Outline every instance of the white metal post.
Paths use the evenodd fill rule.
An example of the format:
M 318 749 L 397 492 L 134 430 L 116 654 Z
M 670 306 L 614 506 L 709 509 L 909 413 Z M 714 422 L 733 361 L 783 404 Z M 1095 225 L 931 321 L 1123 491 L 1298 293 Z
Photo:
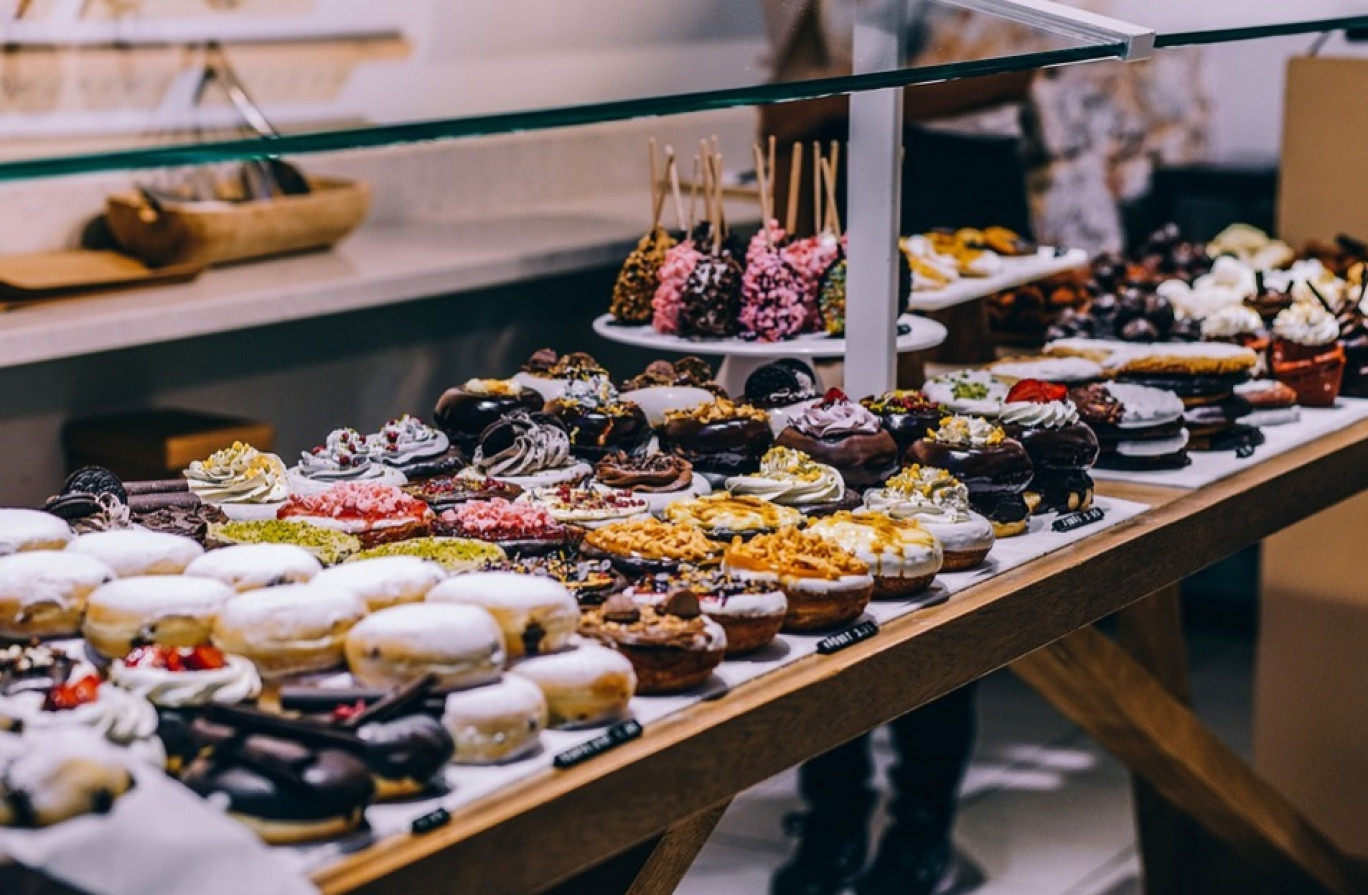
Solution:
M 854 398 L 883 392 L 894 385 L 896 373 L 896 314 L 898 306 L 898 244 L 900 217 L 903 114 L 902 88 L 853 93 L 850 98 L 850 131 L 846 165 L 848 256 L 846 323 L 845 390 Z M 856 74 L 889 70 L 902 64 L 904 23 L 908 4 L 905 0 L 866 0 L 858 5 L 853 41 L 854 70 Z

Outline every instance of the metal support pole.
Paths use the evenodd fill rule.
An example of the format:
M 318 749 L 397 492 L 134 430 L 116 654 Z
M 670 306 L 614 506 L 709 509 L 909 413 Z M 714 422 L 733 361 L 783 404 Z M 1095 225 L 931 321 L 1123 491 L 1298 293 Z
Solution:
M 885 391 L 895 384 L 898 288 L 903 112 L 902 88 L 853 93 L 850 98 L 850 131 L 846 165 L 848 254 L 846 326 L 845 383 L 847 393 L 856 398 Z M 881 0 L 860 4 L 853 37 L 855 74 L 890 70 L 902 64 L 904 23 L 908 5 L 904 0 Z

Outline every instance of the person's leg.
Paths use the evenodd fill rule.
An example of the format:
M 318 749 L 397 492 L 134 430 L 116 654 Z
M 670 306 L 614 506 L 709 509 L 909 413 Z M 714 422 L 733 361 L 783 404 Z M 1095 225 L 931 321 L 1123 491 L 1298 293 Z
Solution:
M 799 768 L 799 792 L 806 805 L 806 812 L 785 818 L 788 831 L 800 837 L 793 859 L 776 871 L 771 887 L 774 895 L 826 895 L 840 891 L 850 883 L 863 866 L 867 850 L 869 823 L 876 797 L 870 783 L 872 767 L 869 751 L 869 737 L 867 733 L 807 762 Z
M 923 895 L 945 890 L 955 870 L 954 851 L 951 836 L 959 790 L 973 746 L 976 730 L 975 684 L 970 684 L 889 723 L 897 760 L 890 773 L 893 796 L 889 809 L 892 823 L 880 841 L 877 857 L 856 887 L 860 895 Z

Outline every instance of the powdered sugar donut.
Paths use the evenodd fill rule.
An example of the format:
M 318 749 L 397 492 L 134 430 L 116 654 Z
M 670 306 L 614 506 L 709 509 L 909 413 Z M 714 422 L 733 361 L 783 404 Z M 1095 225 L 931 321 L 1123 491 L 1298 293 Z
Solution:
M 179 576 L 143 576 L 115 580 L 96 589 L 89 598 L 81 631 L 90 645 L 100 655 L 110 658 L 121 658 L 127 654 L 136 640 L 172 646 L 195 646 L 208 640 L 218 613 L 235 594 L 227 585 L 208 579 Z
M 344 589 L 307 583 L 256 590 L 230 598 L 220 613 L 213 630 L 212 643 L 227 653 L 242 656 L 253 662 L 264 679 L 327 670 L 343 665 L 343 647 L 348 631 L 366 615 L 366 606 L 358 596 Z
M 62 550 L 75 536 L 69 525 L 59 517 L 43 511 L 23 508 L 0 508 L 0 555 L 35 550 Z
M 430 589 L 446 577 L 445 570 L 437 563 L 414 556 L 389 556 L 356 561 L 324 570 L 314 579 L 318 584 L 348 589 L 364 600 L 372 612 L 396 605 L 422 601 Z
M 618 651 L 597 645 L 586 644 L 572 650 L 525 659 L 511 668 L 509 677 L 521 677 L 531 681 L 541 689 L 548 707 L 550 725 L 555 728 L 573 728 L 597 725 L 614 721 L 625 715 L 629 701 L 635 692 L 637 680 L 631 661 Z
M 208 578 L 220 581 L 241 592 L 287 584 L 308 582 L 322 570 L 322 565 L 314 555 L 298 546 L 283 544 L 264 543 L 231 546 L 209 552 L 197 558 L 186 567 L 184 575 Z
M 559 582 L 547 577 L 524 575 L 503 571 L 469 573 L 448 579 L 432 589 L 425 598 L 431 603 L 463 603 L 481 607 L 493 615 L 502 629 L 509 658 L 552 652 L 565 646 L 575 631 L 579 620 L 579 605 L 567 588 Z
M 391 607 L 372 614 L 352 628 L 346 639 L 345 650 L 348 664 L 354 676 L 365 686 L 384 688 L 400 685 L 430 672 L 436 675 L 438 689 L 457 689 L 478 686 L 498 679 L 505 661 L 503 637 L 498 624 L 488 612 L 475 606 L 423 603 Z
M 490 764 L 519 758 L 537 747 L 540 733 L 547 723 L 547 704 L 542 692 L 535 684 L 523 678 L 508 676 L 499 682 L 448 695 L 442 720 L 456 745 L 452 760 L 455 764 Z
M 105 562 L 120 578 L 151 575 L 180 575 L 191 562 L 204 553 L 203 547 L 192 538 L 166 533 L 131 529 L 88 533 L 78 536 L 67 545 L 67 550 L 92 556 Z
M 100 586 L 115 579 L 115 574 L 107 565 L 94 557 L 51 550 L 26 552 L 0 557 L 0 639 L 26 640 L 32 637 L 44 638 L 76 635 L 79 631 L 89 595 Z

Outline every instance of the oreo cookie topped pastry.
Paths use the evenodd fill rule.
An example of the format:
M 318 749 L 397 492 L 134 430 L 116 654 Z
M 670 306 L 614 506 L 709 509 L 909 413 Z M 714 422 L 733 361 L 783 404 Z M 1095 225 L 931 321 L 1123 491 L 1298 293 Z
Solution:
M 452 442 L 468 451 L 473 451 L 484 430 L 507 414 L 519 410 L 531 412 L 540 411 L 544 403 L 542 396 L 535 391 L 514 380 L 486 379 L 473 378 L 459 386 L 448 389 L 438 400 L 434 413 L 434 420 Z
M 644 411 L 637 404 L 624 400 L 606 377 L 569 381 L 562 396 L 546 403 L 545 412 L 559 420 L 569 434 L 572 454 L 592 462 L 616 451 L 634 452 L 644 446 L 653 433 Z
M 692 464 L 695 472 L 717 478 L 716 485 L 727 476 L 744 474 L 758 469 L 760 457 L 770 448 L 774 438 L 767 412 L 747 404 L 737 404 L 727 399 L 720 399 L 689 410 L 668 412 L 659 436 L 661 449 L 685 458 Z
M 861 405 L 879 417 L 883 426 L 892 436 L 898 448 L 899 456 L 903 455 L 913 442 L 923 437 L 928 430 L 937 427 L 947 412 L 944 406 L 916 390 L 893 390 L 876 397 L 871 396 L 861 399 Z
M 1023 445 L 1031 459 L 1034 474 L 1023 495 L 1034 513 L 1055 512 L 1074 512 L 1086 509 L 1092 505 L 1094 483 L 1088 472 L 1096 460 L 1100 449 L 1097 437 L 1087 425 L 1080 422 L 1077 407 L 1068 398 L 1068 389 L 1063 385 L 1024 378 L 1013 386 L 1003 407 L 1000 419 L 1004 430 Z
M 471 465 L 482 474 L 526 488 L 577 481 L 590 474 L 590 466 L 578 462 L 571 456 L 569 435 L 557 419 L 542 413 L 530 413 L 520 410 L 511 413 L 489 426 L 480 436 Z
M 853 402 L 839 389 L 830 389 L 821 402 L 808 408 L 792 420 L 776 439 L 776 445 L 801 451 L 817 462 L 832 466 L 839 472 L 848 488 L 859 490 L 880 484 L 897 469 L 899 457 L 897 446 L 891 434 L 883 428 L 879 418 L 868 409 Z
M 808 364 L 795 358 L 782 358 L 759 367 L 748 376 L 745 385 L 745 397 L 748 402 L 769 412 L 776 434 L 786 426 L 791 418 L 820 398 L 817 375 Z
M 981 418 L 964 416 L 952 416 L 944 419 L 939 427 L 912 445 L 905 459 L 923 466 L 945 469 L 969 490 L 971 508 L 991 521 L 996 536 L 1002 538 L 1023 534 L 1027 529 L 1030 510 L 1021 493 L 1031 481 L 1034 472 L 1029 455 L 1020 443 L 1008 437 L 1004 430 Z
M 1184 410 L 1182 399 L 1171 392 L 1128 383 L 1103 383 L 1072 389 L 1070 395 L 1082 421 L 1088 424 L 1098 438 L 1100 453 L 1095 465 L 1099 468 L 1127 470 L 1170 469 L 1186 467 L 1191 462 L 1186 449 L 1190 438 L 1183 422 Z

